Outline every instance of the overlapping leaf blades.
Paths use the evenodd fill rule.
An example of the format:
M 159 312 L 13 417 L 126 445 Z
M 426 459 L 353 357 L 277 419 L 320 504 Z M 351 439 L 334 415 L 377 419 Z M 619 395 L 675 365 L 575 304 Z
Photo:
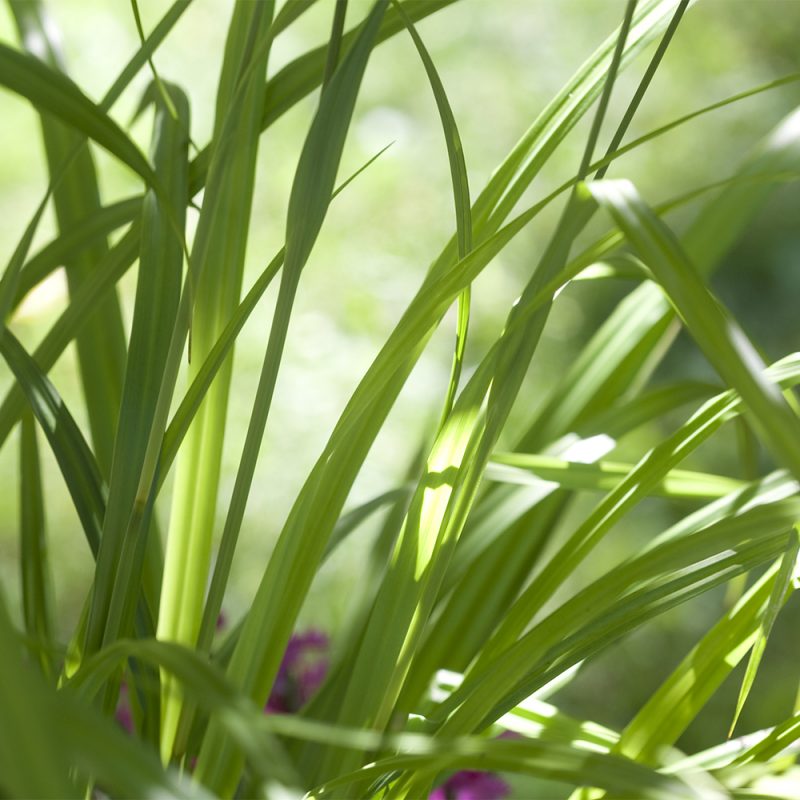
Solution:
M 68 78 L 4 45 L 0 47 L 0 82 L 79 133 L 50 131 L 51 172 L 62 235 L 24 264 L 45 203 L 35 213 L 0 283 L 2 316 L 63 259 L 73 264 L 70 304 L 31 357 L 8 330 L 1 333 L 0 350 L 22 388 L 0 408 L 0 438 L 5 439 L 23 410 L 23 394 L 57 459 L 98 564 L 91 600 L 73 643 L 72 677 L 57 691 L 34 674 L 24 678 L 19 643 L 0 606 L 0 637 L 9 653 L 4 677 L 21 685 L 18 697 L 2 692 L 3 708 L 20 728 L 20 760 L 10 760 L 1 748 L 3 792 L 76 795 L 95 781 L 120 794 L 189 792 L 153 755 L 74 702 L 103 696 L 112 711 L 120 667 L 130 659 L 142 734 L 166 761 L 200 753 L 194 777 L 220 796 L 264 790 L 274 780 L 326 795 L 344 791 L 400 797 L 424 795 L 437 773 L 476 765 L 603 789 L 620 798 L 725 797 L 724 786 L 696 769 L 717 769 L 724 785 L 738 766 L 771 759 L 798 736 L 792 717 L 734 760 L 699 756 L 666 774 L 659 760 L 754 641 L 737 714 L 750 690 L 768 635 L 790 588 L 796 559 L 800 430 L 793 402 L 780 393 L 800 380 L 797 356 L 766 370 L 702 282 L 775 183 L 794 178 L 799 166 L 796 125 L 790 119 L 699 214 L 680 244 L 627 183 L 594 182 L 571 193 L 552 240 L 499 337 L 456 398 L 465 353 L 469 285 L 545 206 L 586 177 L 616 73 L 666 29 L 597 175 L 625 151 L 621 141 L 689 3 L 672 0 L 629 1 L 621 30 L 607 41 L 536 120 L 470 207 L 466 165 L 455 119 L 439 75 L 415 23 L 450 0 L 378 1 L 367 12 L 336 2 L 330 41 L 262 82 L 272 41 L 315 2 L 296 0 L 273 14 L 271 3 L 238 3 L 228 38 L 212 144 L 187 165 L 188 105 L 181 92 L 155 76 L 159 87 L 152 167 L 107 110 L 188 5 L 176 2 L 148 37 L 135 11 L 143 46 L 101 104 L 95 105 Z M 376 44 L 405 28 L 410 33 L 433 88 L 447 142 L 457 229 L 354 394 L 289 515 L 250 612 L 219 657 L 227 673 L 206 663 L 279 374 L 295 296 L 327 211 L 367 60 Z M 630 724 L 619 733 L 583 723 L 529 698 L 544 686 L 569 681 L 573 668 L 656 615 L 738 575 L 768 566 L 773 565 L 703 639 Z M 376 570 L 343 637 L 335 671 L 307 713 L 316 719 L 264 719 L 260 713 L 299 611 L 323 560 L 365 516 L 386 503 L 395 504 L 371 557 Z M 341 508 L 392 405 L 449 306 L 461 296 L 456 355 L 440 426 L 421 475 L 344 516 Z M 594 277 L 626 276 L 642 281 L 601 327 L 532 420 L 513 452 L 494 453 L 558 289 L 603 257 L 612 266 Z M 300 158 L 288 206 L 286 244 L 239 304 L 259 132 L 319 84 L 324 88 Z M 281 269 L 281 285 L 258 388 L 210 591 L 205 598 L 233 343 L 255 304 Z M 31 415 L 22 415 L 21 488 L 24 609 L 31 650 L 51 683 L 55 673 L 37 447 Z M 627 431 L 714 393 L 710 386 L 683 382 L 642 392 L 678 328 L 667 299 L 722 378 L 724 389 L 635 465 L 607 455 Z M 622 516 L 653 495 L 706 505 L 693 511 L 640 552 L 574 593 L 570 575 Z M 750 483 L 679 466 L 694 449 L 743 412 L 780 465 L 790 470 Z M 559 190 L 510 218 L 533 179 L 598 97 L 600 103 L 579 170 Z M 45 373 L 77 334 L 83 362 L 108 362 L 83 381 L 98 392 L 87 398 L 94 451 Z M 88 136 L 134 170 L 149 186 L 144 196 L 102 208 L 81 137 Z M 118 321 L 84 322 L 97 301 L 114 315 L 113 288 L 138 255 L 140 264 L 129 353 L 113 343 Z M 158 537 L 147 536 L 153 503 L 177 454 L 181 462 L 164 579 L 160 577 Z M 608 492 L 548 562 L 542 560 L 576 491 Z M 596 202 L 608 208 L 618 228 L 570 260 L 570 250 Z M 208 180 L 186 280 L 182 276 L 182 229 L 187 202 Z M 168 429 L 168 413 L 191 318 L 191 385 Z M 522 728 L 528 741 L 491 741 L 475 735 L 499 720 Z M 431 676 L 444 666 L 467 673 L 441 697 L 426 692 Z M 54 739 L 72 722 L 71 776 Z M 53 730 L 22 715 L 26 702 L 40 717 L 61 716 Z M 23 33 L 39 25 L 29 6 L 17 6 Z M 103 238 L 140 215 L 110 250 Z M 32 774 L 37 739 L 49 768 Z M 636 258 L 614 254 L 625 240 L 634 246 Z M 67 189 L 84 197 L 75 207 L 64 206 Z M 755 91 L 797 80 L 789 75 Z M 631 145 L 655 139 L 669 124 Z M 345 33 L 345 15 L 360 19 Z

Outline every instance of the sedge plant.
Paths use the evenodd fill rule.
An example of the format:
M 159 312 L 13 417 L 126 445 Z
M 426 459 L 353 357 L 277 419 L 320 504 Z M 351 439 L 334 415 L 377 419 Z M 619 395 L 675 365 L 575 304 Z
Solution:
M 800 711 L 755 734 L 738 737 L 737 720 L 751 693 L 774 623 L 795 589 L 800 530 L 800 407 L 792 390 L 800 380 L 800 353 L 769 363 L 709 285 L 725 254 L 781 185 L 794 181 L 800 169 L 800 112 L 793 111 L 720 179 L 648 201 L 618 158 L 641 147 L 658 151 L 666 132 L 763 92 L 790 92 L 800 75 L 794 72 L 680 115 L 667 108 L 662 125 L 634 138 L 632 126 L 671 45 L 692 16 L 690 0 L 624 0 L 617 25 L 526 129 L 478 192 L 446 84 L 425 41 L 425 18 L 452 13 L 455 0 L 235 0 L 221 5 L 227 27 L 209 141 L 198 146 L 187 90 L 160 73 L 159 56 L 192 0 L 176 0 L 149 30 L 135 0 L 130 11 L 141 44 L 98 103 L 70 78 L 43 0 L 8 0 L 19 40 L 0 43 L 0 85 L 36 108 L 49 181 L 0 278 L 0 351 L 10 387 L 0 403 L 0 441 L 19 450 L 19 602 L 0 593 L 0 797 L 463 797 L 464 775 L 483 775 L 482 792 L 502 796 L 510 778 L 520 796 L 651 799 L 785 797 L 796 787 Z M 280 394 L 295 305 L 332 203 L 370 180 L 371 159 L 349 175 L 340 166 L 373 52 L 391 37 L 405 37 L 440 123 L 441 157 L 452 183 L 447 220 L 453 230 L 356 386 L 280 526 L 245 612 L 222 636 L 217 631 L 275 395 Z M 727 584 L 735 597 L 632 717 L 616 730 L 559 708 L 559 695 L 619 641 L 668 612 Z M 355 483 L 397 400 L 440 328 L 456 323 L 449 376 L 405 478 L 368 502 L 347 506 Z M 295 153 L 296 166 L 284 204 L 283 244 L 276 253 L 258 253 L 264 269 L 249 286 L 244 279 L 263 132 L 303 102 L 313 110 Z M 68 492 L 93 566 L 91 584 L 73 588 L 83 604 L 66 636 L 56 627 L 43 474 L 52 459 Z M 293 638 L 302 609 L 330 556 L 376 511 L 384 514 L 366 554 L 367 569 L 334 642 L 318 633 Z M 536 359 L 558 294 L 581 280 L 624 287 L 625 293 L 551 385 L 543 385 Z M 521 290 L 489 343 L 469 339 L 473 285 L 541 215 L 550 224 L 540 254 L 530 258 Z M 228 475 L 223 458 L 237 338 L 270 286 L 276 293 L 237 469 Z M 677 742 L 740 662 L 746 662 L 728 739 L 702 752 L 684 752 Z M 34 348 L 21 343 L 14 316 L 23 299 L 61 266 L 67 274 L 68 301 Z M 670 505 L 676 521 L 608 567 L 593 554 L 611 532 L 654 497 Z M 697 469 L 691 456 L 733 426 L 742 430 L 744 477 Z M 717 382 L 654 378 L 680 330 L 714 370 Z M 274 45 L 306 13 L 326 16 L 327 42 L 272 69 Z M 140 72 L 151 79 L 137 111 L 153 120 L 147 154 L 113 112 L 115 104 Z M 95 164 L 98 147 L 141 181 L 141 193 L 104 205 Z M 49 372 L 73 341 L 84 404 L 71 409 Z M 543 195 L 535 181 L 544 168 L 566 163 L 577 136 L 579 152 L 556 190 Z M 118 285 L 135 268 L 131 321 L 125 322 Z M 52 204 L 56 234 L 34 252 L 37 229 Z M 300 651 L 329 649 L 324 670 L 302 666 Z M 640 433 L 659 424 L 664 435 L 652 447 Z M 535 409 L 520 425 L 519 406 Z

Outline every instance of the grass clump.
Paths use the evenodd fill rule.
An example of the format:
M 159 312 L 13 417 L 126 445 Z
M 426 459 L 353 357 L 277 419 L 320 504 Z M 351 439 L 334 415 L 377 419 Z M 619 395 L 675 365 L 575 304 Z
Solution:
M 659 151 L 665 133 L 724 106 L 793 85 L 799 75 L 786 75 L 681 115 L 634 139 L 630 134 L 666 55 L 691 14 L 687 0 L 627 0 L 614 30 L 538 115 L 476 194 L 451 95 L 425 40 L 425 18 L 450 13 L 453 0 L 231 2 L 209 142 L 199 149 L 190 96 L 159 68 L 159 54 L 191 2 L 177 0 L 149 33 L 135 0 L 131 6 L 141 45 L 99 104 L 67 77 L 52 27 L 39 0 L 10 1 L 23 49 L 0 43 L 0 85 L 33 104 L 39 116 L 50 185 L 0 277 L 0 352 L 14 380 L 0 408 L 1 439 L 19 427 L 20 617 L 6 596 L 0 603 L 0 796 L 349 797 L 499 797 L 508 796 L 669 798 L 780 797 L 796 779 L 797 713 L 756 734 L 732 739 L 778 616 L 796 588 L 800 422 L 793 388 L 800 378 L 800 357 L 790 352 L 770 365 L 709 284 L 723 257 L 778 186 L 796 179 L 800 157 L 796 111 L 726 174 L 651 205 L 616 160 L 639 147 Z M 380 152 L 348 176 L 340 169 L 360 93 L 383 41 L 406 36 L 429 84 L 443 139 L 440 157 L 451 181 L 452 231 L 349 398 L 290 508 L 241 618 L 228 625 L 224 606 L 259 459 L 285 369 L 294 313 L 334 197 L 358 192 Z M 724 584 L 734 598 L 638 711 L 616 729 L 566 711 L 559 700 L 621 640 Z M 456 307 L 450 372 L 405 478 L 367 502 L 344 508 L 397 399 Z M 303 100 L 314 105 L 309 124 L 283 159 L 295 160 L 280 249 L 246 288 L 245 260 L 252 241 L 262 133 Z M 65 637 L 54 623 L 52 575 L 42 440 L 54 457 L 94 563 L 90 585 L 74 587 L 83 606 Z M 623 288 L 617 304 L 546 388 L 537 361 L 548 325 L 559 315 L 558 294 L 587 283 Z M 339 631 L 296 630 L 330 554 L 378 510 L 383 511 Z M 470 338 L 475 283 L 542 218 L 548 234 L 499 330 L 487 341 Z M 273 282 L 276 296 L 237 469 L 228 475 L 223 459 L 237 338 Z M 698 753 L 679 750 L 678 740 L 749 652 L 728 739 Z M 25 296 L 63 264 L 68 280 L 67 306 L 32 350 L 16 335 L 13 313 Z M 614 528 L 648 507 L 656 496 L 674 515 L 645 546 L 628 546 L 609 567 L 596 554 Z M 152 77 L 137 113 L 153 114 L 148 156 L 109 112 L 142 69 Z M 326 15 L 327 40 L 273 72 L 273 50 L 307 12 Z M 98 146 L 142 181 L 142 193 L 103 206 L 94 158 Z M 716 373 L 713 384 L 659 371 L 680 329 Z M 739 425 L 741 469 L 698 468 L 694 453 Z M 74 340 L 84 403 L 76 409 L 47 373 Z M 568 159 L 580 136 L 580 154 L 554 192 L 537 194 L 536 177 Z M 130 325 L 125 327 L 117 284 L 135 263 L 136 283 Z M 33 254 L 35 233 L 50 202 L 58 225 L 53 240 Z M 160 526 L 155 511 L 172 495 L 168 523 Z M 653 446 L 640 444 L 657 424 L 667 432 Z M 215 538 L 218 504 L 224 495 L 222 532 Z M 678 208 L 687 222 L 674 226 L 668 213 Z M 520 427 L 519 407 L 534 409 Z

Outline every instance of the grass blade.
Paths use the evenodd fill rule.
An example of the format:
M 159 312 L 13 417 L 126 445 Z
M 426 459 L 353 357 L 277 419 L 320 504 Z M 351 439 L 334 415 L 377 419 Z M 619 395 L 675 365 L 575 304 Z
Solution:
M 103 476 L 107 479 L 110 471 L 126 356 L 126 347 L 120 305 L 115 293 L 110 293 L 91 315 L 77 339 L 79 366 L 94 448 Z M 78 133 L 44 112 L 40 120 L 51 180 L 53 200 L 60 232 L 68 231 L 78 221 L 97 213 L 101 209 L 95 164 L 85 141 Z M 43 7 L 37 2 L 13 3 L 12 8 L 21 37 L 27 46 L 39 48 L 36 53 L 53 69 L 59 69 L 63 61 L 53 40 L 52 23 L 45 24 Z M 107 243 L 101 239 L 94 247 L 77 253 L 64 264 L 70 293 L 74 294 L 93 272 L 95 265 L 105 257 L 108 251 Z
M 763 611 L 775 586 L 776 569 L 772 568 L 729 610 L 689 653 L 654 693 L 622 732 L 619 747 L 619 752 L 644 763 L 654 763 L 662 749 L 674 743 L 714 692 L 745 655 L 756 637 L 759 616 Z
M 542 481 L 573 490 L 607 491 L 615 488 L 622 479 L 634 469 L 636 465 L 607 461 L 598 461 L 590 464 L 570 461 L 544 455 L 512 453 L 494 453 L 485 477 L 495 481 L 536 485 Z M 654 496 L 687 499 L 711 499 L 724 496 L 744 486 L 744 482 L 728 477 L 685 470 L 670 470 L 651 490 Z
M 593 752 L 560 743 L 531 739 L 507 740 L 465 739 L 449 741 L 442 750 L 422 755 L 398 755 L 385 758 L 317 787 L 312 793 L 314 797 L 340 796 L 344 788 L 355 783 L 364 783 L 400 772 L 407 773 L 435 774 L 454 770 L 471 769 L 506 772 L 519 772 L 575 785 L 598 780 L 602 786 L 620 797 L 635 797 L 641 800 L 688 800 L 702 796 L 674 776 L 665 776 L 633 762 L 616 756 Z M 386 797 L 393 798 L 406 797 L 390 787 Z
M 760 624 L 743 679 L 728 736 L 732 735 L 745 702 L 754 682 L 770 633 L 779 613 L 787 598 L 787 593 L 792 587 L 792 578 L 795 570 L 800 543 L 797 538 L 800 533 L 796 524 L 788 548 L 781 559 L 778 571 L 770 597 Z
M 436 714 L 447 720 L 440 729 L 440 735 L 449 736 L 480 729 L 567 668 L 606 647 L 619 636 L 658 614 L 734 576 L 772 559 L 788 545 L 787 529 L 798 507 L 797 497 L 749 509 L 732 519 L 725 519 L 698 532 L 673 538 L 622 564 L 576 595 L 542 620 L 490 665 L 473 672 Z
M 4 655 L 0 662 L 0 705 L 3 709 L 3 723 L 0 727 L 0 786 L 3 792 L 15 797 L 47 797 L 78 798 L 80 794 L 69 779 L 69 759 L 54 723 L 54 690 L 47 686 L 38 670 L 31 669 L 10 619 L 2 596 L 0 596 L 0 647 Z
M 6 331 L 0 342 L 0 352 L 13 372 L 50 444 L 68 488 L 91 550 L 96 555 L 99 545 L 102 522 L 105 512 L 105 497 L 99 469 L 92 453 L 68 409 L 52 385 L 10 331 Z
M 237 307 L 242 285 L 245 252 L 252 205 L 259 136 L 258 115 L 262 102 L 261 87 L 269 56 L 274 2 L 235 4 L 228 31 L 217 93 L 211 168 L 184 287 L 170 342 L 157 414 L 167 416 L 184 344 L 188 331 L 191 381 Z M 193 644 L 197 641 L 209 569 L 232 363 L 230 356 L 221 368 L 193 422 L 180 454 L 170 518 L 170 537 L 167 543 L 158 630 L 159 638 Z M 162 759 L 169 759 L 180 712 L 180 695 L 165 684 L 162 723 Z M 145 458 L 149 468 L 142 476 L 143 493 L 154 497 L 153 480 L 162 438 L 155 434 L 149 437 Z
M 800 476 L 800 421 L 777 388 L 764 380 L 761 374 L 763 363 L 745 335 L 725 313 L 709 292 L 686 254 L 664 224 L 642 201 L 632 184 L 626 181 L 590 183 L 589 190 L 595 199 L 609 210 L 620 227 L 654 275 L 697 343 L 725 381 L 739 392 L 756 428 L 760 431 L 775 458 L 790 468 L 795 476 Z
M 180 297 L 183 257 L 181 244 L 172 231 L 169 216 L 152 190 L 146 195 L 143 209 L 141 246 L 129 359 L 115 443 L 115 456 L 110 477 L 108 511 L 105 517 L 86 638 L 86 653 L 94 652 L 102 641 L 113 641 L 124 629 L 125 609 L 135 607 L 144 541 L 132 541 L 126 533 L 136 507 L 145 505 L 147 499 L 137 495 L 147 442 L 153 425 L 171 331 Z M 173 204 L 172 211 L 179 223 L 183 222 L 187 190 L 189 109 L 187 97 L 175 86 L 163 87 L 170 92 L 177 120 L 158 96 L 153 138 L 153 160 Z M 142 540 L 147 532 L 146 527 L 139 536 Z
M 54 674 L 52 659 L 46 648 L 48 642 L 52 641 L 52 611 L 51 607 L 52 591 L 45 525 L 45 511 L 41 480 L 41 470 L 33 414 L 25 413 L 22 419 L 20 443 L 20 554 L 23 618 L 28 636 L 42 646 L 39 659 L 45 676 L 52 678 Z
M 30 291 L 50 275 L 65 262 L 70 260 L 83 249 L 91 248 L 103 241 L 108 234 L 131 222 L 139 215 L 141 208 L 141 197 L 136 196 L 110 204 L 92 212 L 86 217 L 76 222 L 66 231 L 60 234 L 26 261 L 20 273 L 19 281 L 13 304 L 14 309 Z
M 234 541 L 238 535 L 271 402 L 289 323 L 290 315 L 300 276 L 322 226 L 333 192 L 341 155 L 355 103 L 370 52 L 388 0 L 379 0 L 366 19 L 354 45 L 344 58 L 325 89 L 302 151 L 289 201 L 286 230 L 286 253 L 276 309 L 250 423 L 223 536 L 223 542 Z M 231 790 L 236 779 L 237 764 L 224 751 L 211 733 L 205 743 L 198 765 L 199 774 L 213 787 Z M 242 680 L 242 670 L 250 671 L 260 666 L 251 662 L 247 653 L 249 633 L 245 627 L 232 659 L 228 673 L 238 682 Z M 205 617 L 207 629 L 218 614 L 228 570 L 215 571 Z M 269 638 L 268 632 L 262 629 L 258 636 Z M 232 547 L 225 547 L 224 553 L 232 555 Z
M 64 123 L 92 139 L 129 167 L 151 187 L 158 187 L 158 179 L 143 154 L 118 125 L 96 104 L 91 101 L 70 79 L 39 61 L 0 42 L 0 85 L 28 100 L 39 109 L 53 115 Z
M 402 20 L 410 35 L 424 66 L 438 109 L 447 148 L 453 191 L 456 219 L 457 257 L 462 260 L 472 249 L 472 216 L 467 172 L 461 139 L 447 95 L 434 63 L 412 21 L 398 0 L 393 0 L 393 7 Z M 442 415 L 442 424 L 451 411 L 458 387 L 465 352 L 470 312 L 470 289 L 468 286 L 459 296 L 455 352 L 448 388 Z
M 679 429 L 644 456 L 634 470 L 603 499 L 582 523 L 578 526 L 518 599 L 483 651 L 477 666 L 497 656 L 515 641 L 531 620 L 577 565 L 582 562 L 615 522 L 632 507 L 650 486 L 684 458 L 723 425 L 740 401 L 730 392 L 711 399 L 705 404 Z M 772 368 L 771 378 L 776 378 L 782 367 L 777 364 Z M 788 358 L 787 365 L 794 361 Z M 792 373 L 795 367 L 788 367 Z

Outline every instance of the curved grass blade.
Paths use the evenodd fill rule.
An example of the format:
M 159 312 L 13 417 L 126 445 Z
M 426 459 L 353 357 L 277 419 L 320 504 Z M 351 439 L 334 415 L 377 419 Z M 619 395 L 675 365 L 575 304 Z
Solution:
M 301 56 L 282 69 L 267 82 L 261 125 L 263 130 L 278 118 L 287 110 L 322 84 L 328 52 L 327 46 L 323 45 Z M 402 3 L 412 21 L 417 21 L 451 4 L 454 0 L 427 0 L 423 2 L 411 1 Z M 398 13 L 394 8 L 389 8 L 376 36 L 376 45 L 403 30 L 403 23 Z M 343 57 L 353 46 L 359 32 L 357 27 L 345 33 L 342 38 L 341 51 Z
M 206 713 L 215 715 L 247 754 L 249 763 L 259 777 L 273 777 L 289 785 L 298 786 L 299 782 L 291 763 L 275 740 L 264 730 L 259 730 L 259 722 L 263 714 L 250 700 L 231 686 L 220 669 L 194 650 L 178 644 L 150 639 L 129 640 L 119 639 L 86 659 L 78 670 L 64 685 L 64 692 L 83 704 L 88 704 L 128 659 L 133 659 L 171 675 L 180 685 L 187 697 Z M 159 687 L 154 684 L 144 689 L 157 697 Z
M 737 575 L 773 559 L 785 549 L 789 540 L 788 530 L 799 507 L 797 497 L 747 510 L 732 519 L 725 519 L 694 534 L 674 538 L 619 566 L 576 595 L 539 623 L 489 665 L 472 673 L 436 713 L 445 721 L 440 730 L 440 736 L 449 736 L 480 729 L 570 666 L 600 651 L 621 636 L 655 616 Z
M 163 103 L 167 108 L 174 121 L 178 121 L 179 117 L 178 111 L 174 104 L 169 92 L 160 77 L 153 61 L 153 53 L 147 55 L 147 62 L 150 68 L 155 85 Z M 140 41 L 140 45 L 144 45 L 146 38 L 143 27 L 139 8 L 137 0 L 131 0 L 131 7 Z
M 114 83 L 106 93 L 99 107 L 107 113 L 139 70 L 168 34 L 190 4 L 191 0 L 175 0 L 161 20 L 127 64 Z M 45 43 L 50 42 L 46 27 L 38 18 L 40 5 L 35 2 L 27 2 L 19 0 L 10 0 L 12 11 L 19 16 L 20 24 L 34 32 Z M 43 259 L 46 253 L 59 261 L 67 257 L 75 239 L 75 245 L 80 247 L 77 229 L 83 226 L 79 222 L 58 238 L 61 243 L 58 249 L 45 248 L 40 254 Z M 52 269 L 38 266 L 34 269 L 35 257 L 28 266 L 32 269 L 27 278 L 28 269 L 23 270 L 17 295 L 14 303 L 15 307 L 23 295 Z M 121 215 L 122 222 L 132 219 L 138 211 L 140 200 L 133 197 L 129 202 L 136 206 L 123 206 L 124 201 L 107 207 L 108 214 L 113 209 Z M 89 219 L 82 220 L 91 230 L 91 225 L 101 226 L 100 211 L 95 209 Z M 116 215 L 106 221 L 115 227 Z M 34 231 L 38 223 L 32 221 L 29 225 Z M 77 155 L 77 150 L 70 154 L 70 160 Z M 54 55 L 52 41 L 48 46 Z M 95 243 L 92 238 L 86 245 Z M 124 213 L 123 208 L 131 213 Z
M 0 338 L 2 338 L 6 319 L 14 303 L 14 299 L 17 294 L 24 263 L 34 235 L 48 202 L 50 195 L 49 191 L 36 210 L 13 254 L 7 267 L 0 279 L 0 326 Z
M 62 747 L 70 759 L 70 766 L 117 797 L 167 797 L 179 800 L 215 800 L 214 796 L 195 782 L 191 783 L 174 771 L 163 769 L 151 749 L 121 730 L 116 722 L 102 717 L 85 704 L 70 702 L 70 698 L 62 697 L 52 718 L 59 720 L 59 724 L 55 729 Z M 62 794 L 50 796 L 67 797 Z
M 694 339 L 727 384 L 737 390 L 751 415 L 752 423 L 762 435 L 773 456 L 800 478 L 800 421 L 779 390 L 762 377 L 763 362 L 744 334 L 714 299 L 699 276 L 690 259 L 665 225 L 644 203 L 629 181 L 605 181 L 590 184 L 588 188 L 597 202 L 608 209 L 621 229 L 652 272 Z
M 590 749 L 602 752 L 611 752 L 618 742 L 621 735 L 616 731 L 588 720 L 577 719 L 563 712 L 556 706 L 542 700 L 538 691 L 537 694 L 526 699 L 498 721 L 498 726 L 528 738 L 553 740 L 585 746 Z M 436 675 L 431 688 L 431 699 L 435 701 L 443 699 L 463 681 L 463 674 L 441 669 Z
M 91 275 L 74 295 L 69 305 L 54 324 L 34 352 L 34 360 L 43 372 L 47 372 L 80 330 L 97 304 L 116 284 L 135 260 L 138 250 L 138 224 L 134 224 L 133 228 L 113 247 Z M 24 395 L 19 386 L 13 386 L 0 407 L 0 442 L 5 441 L 19 418 L 25 405 Z
M 426 628 L 425 635 L 404 684 L 398 706 L 407 709 L 418 709 L 436 672 L 441 669 L 464 671 L 489 638 L 526 581 L 532 568 L 552 538 L 556 523 L 568 500 L 566 493 L 555 491 L 531 502 L 531 508 L 509 524 L 497 523 L 489 515 L 466 528 L 463 537 L 470 533 L 475 538 L 480 537 L 482 528 L 492 528 L 496 538 L 492 547 L 481 542 L 480 556 L 459 563 L 457 557 L 462 552 L 461 539 L 443 584 L 436 614 Z
M 597 782 L 617 797 L 641 800 L 688 800 L 703 796 L 675 776 L 665 776 L 629 760 L 608 754 L 593 752 L 557 742 L 528 739 L 512 740 L 462 739 L 449 741 L 441 751 L 418 755 L 407 754 L 386 757 L 360 769 L 336 778 L 312 790 L 311 796 L 323 800 L 327 797 L 341 797 L 341 790 L 349 785 L 362 784 L 395 774 L 432 774 L 461 769 L 478 769 L 484 771 L 517 772 L 575 785 Z M 387 798 L 397 798 L 407 796 L 393 791 L 390 784 Z M 721 799 L 724 795 L 719 793 L 711 796 Z
M 64 263 L 72 258 L 83 249 L 88 249 L 103 241 L 108 234 L 133 221 L 141 212 L 141 197 L 136 196 L 101 207 L 75 223 L 28 259 L 21 271 L 17 288 L 12 305 L 15 309 L 28 293 Z
M 719 391 L 719 387 L 713 384 L 696 381 L 680 381 L 671 384 L 655 387 L 629 399 L 624 399 L 612 405 L 606 411 L 600 411 L 589 416 L 583 424 L 577 426 L 577 433 L 582 436 L 587 436 L 602 433 L 616 439 L 628 432 L 679 408 L 698 401 L 705 401 Z
M 473 210 L 473 224 L 492 232 L 511 211 L 559 144 L 602 93 L 614 54 L 618 45 L 620 31 L 616 31 L 598 48 L 539 115 L 517 144 L 476 200 Z M 623 69 L 668 25 L 678 3 L 673 0 L 645 0 L 638 3 L 626 38 L 626 45 L 619 60 L 619 68 Z M 589 165 L 584 165 L 583 174 L 588 174 Z
M 645 492 L 727 421 L 740 405 L 741 400 L 732 392 L 727 392 L 707 402 L 678 430 L 646 454 L 631 473 L 606 496 L 577 528 L 521 595 L 484 649 L 478 664 L 484 663 L 512 644 L 527 626 L 529 622 L 574 569 L 587 556 L 613 525 L 643 497 Z M 771 367 L 770 379 L 780 379 L 795 371 L 798 361 L 792 357 Z
M 93 555 L 97 554 L 105 508 L 105 499 L 101 476 L 94 457 L 69 411 L 52 385 L 10 331 L 6 330 L 0 342 L 0 352 L 13 372 L 49 442 L 68 488 Z
M 689 653 L 625 728 L 620 737 L 619 749 L 621 753 L 642 763 L 654 764 L 663 749 L 675 742 L 715 691 L 745 655 L 756 638 L 759 617 L 763 612 L 774 588 L 777 569 L 773 567 L 729 610 Z
M 100 539 L 106 507 L 105 490 L 96 460 L 67 407 L 51 383 L 11 332 L 7 330 L 0 341 L 0 353 L 9 365 L 50 445 L 71 497 L 92 554 L 96 559 L 100 546 Z M 154 624 L 148 609 L 157 608 L 157 598 L 153 593 L 157 588 L 152 581 L 146 580 L 143 584 L 144 601 L 137 610 L 137 630 L 146 635 L 152 632 Z
M 782 556 L 770 598 L 760 623 L 737 700 L 736 707 L 729 731 L 728 738 L 732 735 L 742 709 L 755 679 L 770 633 L 779 613 L 787 598 L 787 592 L 792 588 L 792 578 L 796 568 L 797 558 L 800 547 L 798 524 L 794 528 L 789 547 Z
M 325 64 L 322 81 L 322 90 L 324 91 L 338 64 L 340 55 L 341 44 L 347 8 L 347 0 L 336 0 L 334 8 L 334 13 L 331 33 L 329 37 Z
M 28 100 L 40 110 L 48 112 L 66 124 L 92 139 L 138 174 L 150 187 L 159 187 L 157 177 L 141 151 L 124 132 L 98 105 L 94 103 L 66 76 L 48 67 L 37 59 L 13 49 L 6 44 L 0 43 L 0 85 Z
M 293 2 L 285 3 L 276 14 L 272 26 L 273 36 L 277 36 L 287 28 L 318 0 L 296 0 Z
M 94 310 L 77 339 L 78 363 L 96 458 L 105 478 L 109 476 L 126 358 L 126 346 L 120 305 L 115 293 L 111 294 Z M 82 136 L 47 113 L 41 113 L 40 122 L 48 163 L 54 204 L 59 231 L 69 231 L 76 222 L 90 216 L 101 209 L 98 183 L 93 158 Z M 23 41 L 29 48 L 54 70 L 63 69 L 63 60 L 53 39 L 52 24 L 45 21 L 43 8 L 39 2 L 12 3 L 12 10 Z M 93 272 L 95 265 L 105 257 L 108 251 L 107 243 L 102 239 L 92 248 L 78 252 L 64 264 L 70 293 L 74 294 Z
M 786 720 L 776 726 L 764 736 L 737 756 L 732 763 L 732 767 L 739 767 L 755 762 L 767 762 L 794 745 L 800 738 L 800 712 L 797 712 Z
M 0 698 L 3 711 L 3 724 L 0 728 L 0 788 L 13 797 L 77 798 L 84 796 L 69 776 L 75 771 L 83 778 L 96 782 L 115 795 L 127 797 L 174 797 L 183 800 L 211 800 L 211 796 L 199 786 L 190 787 L 173 773 L 165 773 L 152 753 L 137 741 L 125 735 L 113 721 L 102 718 L 88 705 L 50 687 L 25 662 L 22 647 L 11 624 L 4 604 L 0 597 L 0 647 L 4 655 L 0 662 Z
M 412 21 L 398 0 L 392 0 L 393 6 L 405 25 L 423 64 L 437 105 L 447 148 L 453 191 L 456 219 L 457 258 L 462 259 L 472 250 L 472 220 L 468 178 L 462 144 L 455 119 L 446 92 L 434 63 Z M 470 289 L 468 286 L 458 297 L 458 317 L 454 358 L 441 420 L 442 424 L 452 409 L 460 378 L 466 345 L 470 311 Z
M 142 67 L 151 59 L 153 54 L 161 44 L 177 22 L 190 5 L 193 0 L 175 0 L 147 37 L 142 37 L 141 46 L 128 63 L 104 96 L 100 105 L 103 110 L 109 110 Z

